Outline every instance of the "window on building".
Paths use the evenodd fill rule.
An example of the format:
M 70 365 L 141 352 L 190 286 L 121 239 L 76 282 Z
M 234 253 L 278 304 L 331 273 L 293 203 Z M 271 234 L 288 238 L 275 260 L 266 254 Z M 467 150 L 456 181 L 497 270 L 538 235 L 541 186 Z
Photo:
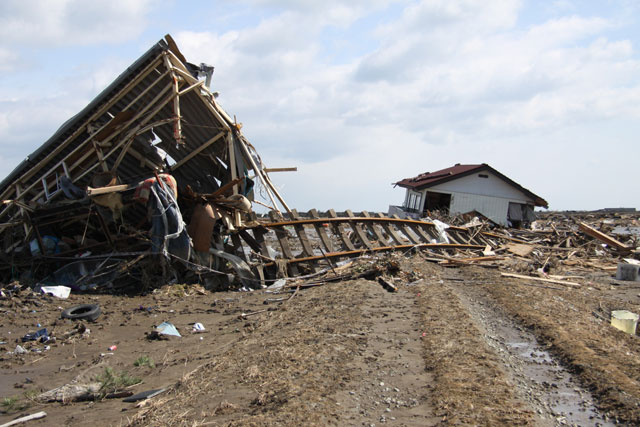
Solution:
M 416 211 L 420 208 L 421 200 L 421 195 L 422 194 L 410 192 L 408 197 L 407 204 L 405 207 L 411 210 L 416 210 Z

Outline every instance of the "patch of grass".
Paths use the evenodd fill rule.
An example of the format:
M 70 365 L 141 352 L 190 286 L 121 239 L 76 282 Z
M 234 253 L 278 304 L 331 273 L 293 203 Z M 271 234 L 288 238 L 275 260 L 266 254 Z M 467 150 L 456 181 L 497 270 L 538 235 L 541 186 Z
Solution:
M 24 398 L 30 401 L 34 401 L 40 393 L 40 391 L 36 389 L 32 389 L 24 392 L 23 395 Z
M 26 409 L 30 406 L 30 402 L 28 402 L 17 397 L 5 397 L 0 403 L 1 408 L 0 412 L 5 413 L 13 413 L 21 411 Z
M 127 372 L 123 371 L 119 372 L 114 371 L 112 367 L 106 367 L 104 371 L 94 379 L 101 384 L 98 394 L 102 399 L 108 394 L 117 392 L 129 386 L 140 383 L 142 379 L 130 376 Z
M 155 364 L 154 359 L 146 355 L 140 357 L 134 361 L 134 366 L 139 367 L 143 366 L 147 366 L 152 369 L 155 368 Z

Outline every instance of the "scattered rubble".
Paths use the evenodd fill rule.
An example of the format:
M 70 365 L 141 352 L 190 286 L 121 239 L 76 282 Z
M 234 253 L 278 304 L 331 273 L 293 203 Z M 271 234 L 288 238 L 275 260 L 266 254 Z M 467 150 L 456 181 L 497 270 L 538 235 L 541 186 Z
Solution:
M 542 212 L 529 228 L 507 228 L 474 213 L 450 217 L 432 209 L 430 218 L 407 219 L 379 214 L 289 209 L 267 174 L 292 168 L 267 169 L 241 131 L 242 125 L 223 111 L 208 87 L 214 67 L 188 63 L 169 35 L 148 51 L 0 183 L 0 237 L 3 243 L 0 268 L 0 369 L 5 380 L 0 386 L 5 399 L 0 417 L 10 425 L 45 416 L 54 424 L 106 423 L 135 425 L 226 424 L 392 424 L 435 425 L 439 423 L 537 425 L 640 423 L 640 342 L 637 333 L 640 214 L 634 211 Z M 271 200 L 269 215 L 260 217 L 252 209 L 258 189 Z M 48 411 L 8 420 L 33 406 L 47 406 Z M 13 389 L 25 390 L 21 397 L 11 397 Z M 124 407 L 118 397 L 137 405 Z M 135 392 L 142 380 L 147 391 Z

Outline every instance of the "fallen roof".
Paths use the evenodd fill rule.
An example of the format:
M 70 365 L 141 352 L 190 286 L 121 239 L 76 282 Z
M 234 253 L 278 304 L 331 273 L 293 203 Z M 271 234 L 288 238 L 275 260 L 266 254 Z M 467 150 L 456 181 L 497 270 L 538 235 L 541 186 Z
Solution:
M 457 164 L 451 167 L 433 172 L 426 172 L 411 178 L 406 178 L 393 184 L 395 185 L 414 190 L 421 190 L 482 171 L 489 171 L 499 177 L 504 181 L 520 190 L 535 201 L 535 206 L 548 208 L 548 204 L 545 200 L 499 172 L 487 164 L 469 164 L 467 165 Z
M 3 244 L 2 256 L 13 258 L 37 256 L 28 244 L 37 242 L 41 250 L 45 234 L 72 241 L 75 234 L 82 236 L 82 245 L 93 229 L 93 241 L 103 246 L 91 252 L 103 251 L 106 244 L 116 249 L 115 235 L 127 234 L 110 219 L 99 218 L 102 225 L 95 229 L 86 218 L 95 216 L 93 187 L 108 187 L 114 191 L 129 191 L 144 180 L 157 178 L 159 173 L 172 175 L 182 195 L 208 195 L 237 197 L 252 200 L 254 179 L 261 182 L 273 208 L 277 210 L 277 201 L 288 212 L 288 207 L 271 182 L 256 150 L 241 133 L 241 126 L 220 107 L 215 96 L 205 84 L 209 83 L 214 68 L 203 64 L 199 66 L 188 63 L 168 34 L 132 64 L 80 112 L 68 120 L 47 140 L 12 171 L 0 184 L 0 240 Z M 146 215 L 145 207 L 126 196 L 123 224 L 133 225 Z M 236 208 L 228 209 L 237 227 L 242 220 Z

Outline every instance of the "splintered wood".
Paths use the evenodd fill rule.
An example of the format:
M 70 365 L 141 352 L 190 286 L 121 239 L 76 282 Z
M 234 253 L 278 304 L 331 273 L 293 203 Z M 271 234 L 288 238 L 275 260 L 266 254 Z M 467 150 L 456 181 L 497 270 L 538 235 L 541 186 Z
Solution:
M 623 242 L 585 223 L 581 216 L 576 221 L 570 216 L 537 220 L 531 229 L 516 229 L 498 228 L 487 223 L 474 223 L 470 228 L 451 226 L 441 236 L 433 222 L 389 217 L 379 214 L 372 215 L 365 211 L 358 214 L 348 210 L 340 214 L 331 209 L 323 215 L 315 209 L 304 215 L 294 211 L 287 218 L 271 213 L 271 221 L 260 220 L 259 228 L 253 228 L 252 235 L 265 236 L 260 239 L 266 244 L 270 241 L 283 251 L 270 251 L 261 246 L 261 254 L 272 253 L 272 262 L 267 261 L 265 255 L 261 257 L 267 271 L 278 262 L 287 264 L 287 273 L 292 276 L 317 271 L 321 268 L 331 268 L 342 259 L 371 255 L 388 251 L 421 251 L 426 259 L 451 268 L 473 265 L 515 271 L 503 274 L 508 277 L 558 284 L 569 287 L 579 287 L 580 283 L 568 280 L 566 276 L 555 276 L 548 273 L 564 266 L 574 268 L 595 268 L 605 271 L 615 270 L 620 252 L 630 253 L 636 241 Z M 453 243 L 440 243 L 444 238 Z M 270 240 L 267 230 L 273 236 Z M 633 225 L 638 221 L 631 219 Z

